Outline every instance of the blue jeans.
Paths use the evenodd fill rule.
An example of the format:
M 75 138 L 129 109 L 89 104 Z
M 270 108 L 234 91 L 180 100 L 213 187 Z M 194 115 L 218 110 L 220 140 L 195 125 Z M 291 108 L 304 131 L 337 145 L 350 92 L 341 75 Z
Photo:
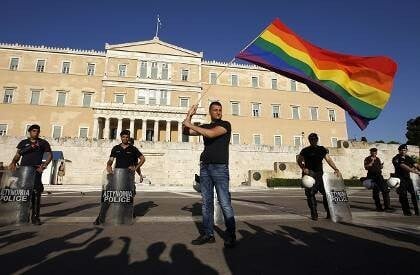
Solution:
M 214 235 L 214 187 L 216 190 L 217 196 L 223 213 L 226 227 L 226 231 L 230 234 L 235 234 L 235 221 L 233 209 L 231 203 L 231 196 L 229 190 L 229 168 L 227 164 L 208 164 L 200 163 L 200 183 L 202 198 L 202 209 L 204 233 L 207 235 Z

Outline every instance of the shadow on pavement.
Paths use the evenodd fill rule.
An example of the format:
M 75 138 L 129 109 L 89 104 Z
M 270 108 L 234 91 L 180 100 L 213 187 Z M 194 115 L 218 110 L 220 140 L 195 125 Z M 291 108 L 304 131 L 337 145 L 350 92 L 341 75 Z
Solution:
M 239 230 L 240 239 L 235 249 L 224 249 L 223 253 L 232 274 L 354 274 L 402 274 L 412 272 L 418 259 L 418 252 L 413 250 L 375 241 L 320 227 L 312 227 L 310 231 L 305 231 L 295 227 L 287 226 L 280 226 L 280 230 L 271 231 L 255 225 L 245 222 L 251 230 Z
M 144 216 L 153 208 L 159 206 L 152 201 L 146 201 L 148 202 L 143 202 L 135 205 L 134 208 L 134 212 L 135 216 L 139 217 L 140 216 Z

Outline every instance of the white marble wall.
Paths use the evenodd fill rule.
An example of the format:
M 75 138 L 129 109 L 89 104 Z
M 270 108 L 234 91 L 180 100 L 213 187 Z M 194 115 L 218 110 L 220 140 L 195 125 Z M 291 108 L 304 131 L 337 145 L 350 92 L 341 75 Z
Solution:
M 183 143 L 169 143 L 137 142 L 136 146 L 143 152 L 146 158 L 146 162 L 142 169 L 147 178 L 151 180 L 152 184 L 161 185 L 188 185 L 192 184 L 194 173 L 199 173 L 199 158 L 203 144 Z M 53 150 L 59 150 L 63 151 L 65 158 L 71 161 L 66 164 L 66 175 L 64 179 L 64 184 L 99 185 L 111 148 L 119 142 L 106 140 L 93 141 L 80 139 L 70 139 L 68 140 L 49 140 Z M 230 145 L 230 173 L 232 186 L 237 186 L 248 180 L 248 170 L 273 170 L 273 162 L 294 162 L 301 148 L 287 147 L 274 148 L 270 146 Z M 377 147 L 379 157 L 385 162 L 384 169 L 384 174 L 389 175 L 393 170 L 391 159 L 397 152 L 398 145 L 372 144 L 354 142 L 347 148 L 330 148 L 330 154 L 345 178 L 358 177 L 364 176 L 363 159 L 368 156 L 370 147 Z M 15 147 L 21 138 L 11 137 L 0 137 L 0 162 L 4 162 L 5 165 L 9 164 L 16 150 Z M 409 154 L 419 156 L 419 147 L 409 146 Z M 294 168 L 295 172 L 289 171 L 288 175 L 300 176 L 298 171 Z

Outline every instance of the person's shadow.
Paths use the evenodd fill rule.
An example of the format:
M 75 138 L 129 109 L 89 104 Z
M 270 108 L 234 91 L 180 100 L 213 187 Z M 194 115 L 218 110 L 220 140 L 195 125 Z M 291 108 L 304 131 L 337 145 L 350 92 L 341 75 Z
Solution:
M 198 218 L 202 216 L 202 203 L 198 202 L 195 203 L 191 205 L 193 206 L 185 206 L 181 208 L 181 210 L 191 212 L 191 214 L 198 232 L 200 235 L 204 234 L 204 231 L 202 227 L 202 222 L 200 218 Z
M 146 201 L 148 202 L 143 202 L 135 205 L 133 210 L 134 212 L 134 217 L 140 217 L 144 216 L 153 208 L 159 206 L 152 201 Z
M 7 263 L 7 265 L 2 266 L 1 271 L 4 274 L 11 274 L 23 268 L 37 264 L 45 260 L 50 253 L 71 249 L 78 248 L 83 246 L 91 241 L 103 231 L 103 229 L 97 228 L 88 228 L 84 229 L 80 229 L 65 235 L 61 237 L 51 238 L 33 245 L 27 246 L 18 250 L 1 255 L 1 263 Z M 93 234 L 83 242 L 75 243 L 68 241 L 79 236 L 92 231 Z
M 197 274 L 204 275 L 210 274 L 208 275 L 219 274 L 216 270 L 207 265 L 203 264 L 199 259 L 195 257 L 192 251 L 187 248 L 185 244 L 178 243 L 173 245 L 171 250 L 170 255 L 172 262 L 171 267 L 171 271 L 174 274 L 189 274 L 193 275 Z
M 147 259 L 143 261 L 139 262 L 135 262 L 130 265 L 128 269 L 128 274 L 170 274 L 170 263 L 166 261 L 161 260 L 160 257 L 166 248 L 166 244 L 162 242 L 157 242 L 150 245 L 147 249 Z

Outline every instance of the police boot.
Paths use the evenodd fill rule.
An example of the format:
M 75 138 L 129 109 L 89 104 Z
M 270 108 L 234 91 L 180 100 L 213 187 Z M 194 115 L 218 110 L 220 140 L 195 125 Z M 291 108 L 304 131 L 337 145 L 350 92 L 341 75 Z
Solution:
M 390 198 L 389 192 L 383 192 L 384 208 L 385 211 L 393 211 L 395 210 L 391 207 Z
M 328 202 L 326 197 L 327 196 L 323 197 L 323 202 L 324 208 L 327 214 L 326 219 L 331 219 L 330 210 L 329 212 Z
M 415 195 L 413 196 L 411 196 L 411 198 L 415 214 L 415 215 L 419 216 L 419 210 L 417 200 Z
M 37 191 L 34 191 L 32 199 L 32 213 L 31 218 L 32 224 L 37 225 L 41 225 L 40 216 L 40 207 L 41 193 Z
M 400 201 L 404 217 L 405 216 L 411 216 L 412 214 L 410 210 L 409 202 L 407 197 L 400 197 Z
M 93 224 L 96 225 L 100 225 L 104 223 L 105 223 L 105 221 L 106 213 L 109 207 L 109 203 L 101 203 L 100 211 L 98 217 L 96 219 Z
M 307 198 L 307 202 L 311 212 L 311 219 L 314 220 L 318 220 L 317 205 L 316 198 L 313 196 Z
M 375 199 L 375 203 L 376 209 L 374 209 L 378 212 L 383 212 L 384 210 L 379 199 L 377 199 L 376 201 Z

